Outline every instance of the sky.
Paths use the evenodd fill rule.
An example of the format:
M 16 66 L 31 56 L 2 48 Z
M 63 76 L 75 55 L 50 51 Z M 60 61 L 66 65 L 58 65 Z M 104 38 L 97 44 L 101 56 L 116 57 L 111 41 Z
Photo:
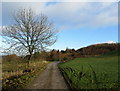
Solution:
M 0 28 L 3 26 L 8 26 L 13 24 L 13 21 L 11 17 L 12 13 L 16 11 L 21 8 L 32 8 L 36 13 L 37 14 L 43 13 L 48 16 L 49 20 L 53 21 L 56 27 L 59 31 L 58 35 L 58 39 L 56 43 L 52 46 L 48 48 L 52 49 L 56 49 L 63 50 L 67 48 L 71 48 L 78 49 L 82 47 L 88 46 L 93 44 L 102 43 L 114 43 L 118 42 L 118 2 L 107 2 L 108 0 L 106 0 L 105 2 L 102 0 L 98 2 L 95 2 L 95 0 L 91 0 L 91 2 L 88 2 L 88 0 L 84 0 L 87 2 L 75 2 L 76 0 L 73 2 L 72 3 L 73 0 L 70 0 L 69 2 L 66 0 L 68 2 L 59 2 L 59 0 L 55 0 L 49 1 L 51 0 L 46 0 L 43 2 L 32 2 L 33 0 L 30 0 L 31 2 L 27 2 L 28 0 L 24 0 L 24 2 L 13 2 L 10 0 L 3 0 L 2 4 L 0 2 L 0 7 L 2 6 L 2 8 L 0 11 L 3 13 L 1 14 L 0 15 L 1 18 L 0 18 L 2 22 L 0 22 Z M 109 0 L 110 1 L 115 1 L 113 0 Z M 2 40 L 0 37 L 0 41 Z M 0 43 L 0 44 L 4 45 L 1 43 Z M 10 1 L 12 2 L 7 2 Z M 39 0 L 35 0 L 37 1 Z M 42 1 L 44 0 L 40 0 Z

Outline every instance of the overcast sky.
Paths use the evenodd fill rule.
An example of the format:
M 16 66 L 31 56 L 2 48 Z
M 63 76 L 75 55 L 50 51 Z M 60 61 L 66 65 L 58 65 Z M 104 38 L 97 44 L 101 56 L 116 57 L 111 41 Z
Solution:
M 103 2 L 33 2 L 35 3 L 31 2 L 2 2 L 2 22 L 0 22 L 0 28 L 3 24 L 3 26 L 8 26 L 12 24 L 13 24 L 12 17 L 11 19 L 11 14 L 21 8 L 31 8 L 37 13 L 35 14 L 40 14 L 41 12 L 47 15 L 51 21 L 53 21 L 55 25 L 59 30 L 60 31 L 58 34 L 58 41 L 52 46 L 50 48 L 58 49 L 62 50 L 60 49 L 73 48 L 77 49 L 79 48 L 93 44 L 99 43 L 112 42 L 118 42 L 118 3 L 116 2 L 105 2 L 101 1 Z M 6 1 L 11 1 L 9 0 L 3 0 Z M 28 0 L 24 0 L 27 1 L 29 1 Z M 48 1 L 50 0 L 45 0 Z M 0 6 L 1 8 L 1 3 Z M 37 1 L 39 0 L 35 0 Z M 87 1 L 89 0 L 85 0 Z

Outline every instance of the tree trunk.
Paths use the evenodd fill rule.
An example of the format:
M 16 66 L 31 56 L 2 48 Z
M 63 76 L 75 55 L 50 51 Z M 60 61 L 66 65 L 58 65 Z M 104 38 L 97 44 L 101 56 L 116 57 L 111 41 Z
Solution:
M 28 68 L 29 66 L 32 55 L 29 55 L 28 58 L 27 63 Z

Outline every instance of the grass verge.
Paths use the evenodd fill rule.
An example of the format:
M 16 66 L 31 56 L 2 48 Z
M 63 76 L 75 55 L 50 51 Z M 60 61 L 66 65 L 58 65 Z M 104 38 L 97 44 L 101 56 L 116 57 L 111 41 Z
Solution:
M 49 62 L 45 61 L 31 61 L 29 65 L 29 67 L 25 67 L 26 65 L 26 63 L 24 63 L 14 64 L 14 65 L 10 63 L 4 64 L 3 65 L 2 81 L 2 89 L 26 89 L 31 83 L 38 75 L 40 72 L 44 70 Z M 17 68 L 14 68 L 15 67 Z

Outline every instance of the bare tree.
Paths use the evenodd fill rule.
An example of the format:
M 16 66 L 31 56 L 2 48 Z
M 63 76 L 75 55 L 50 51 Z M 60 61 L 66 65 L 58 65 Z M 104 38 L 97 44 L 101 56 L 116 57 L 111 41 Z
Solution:
M 29 60 L 30 60 L 32 55 L 36 52 L 40 51 L 42 49 L 52 45 L 55 43 L 57 38 L 56 33 L 57 33 L 56 28 L 55 28 L 53 23 L 48 20 L 48 17 L 43 14 L 37 15 L 34 13 L 32 9 L 22 9 L 20 10 L 13 15 L 14 24 L 6 27 L 7 28 L 4 28 L 2 32 L 2 36 L 6 39 L 6 42 L 4 43 L 8 43 L 10 45 L 8 50 L 12 50 L 11 49 L 18 52 L 29 55 L 28 61 Z

